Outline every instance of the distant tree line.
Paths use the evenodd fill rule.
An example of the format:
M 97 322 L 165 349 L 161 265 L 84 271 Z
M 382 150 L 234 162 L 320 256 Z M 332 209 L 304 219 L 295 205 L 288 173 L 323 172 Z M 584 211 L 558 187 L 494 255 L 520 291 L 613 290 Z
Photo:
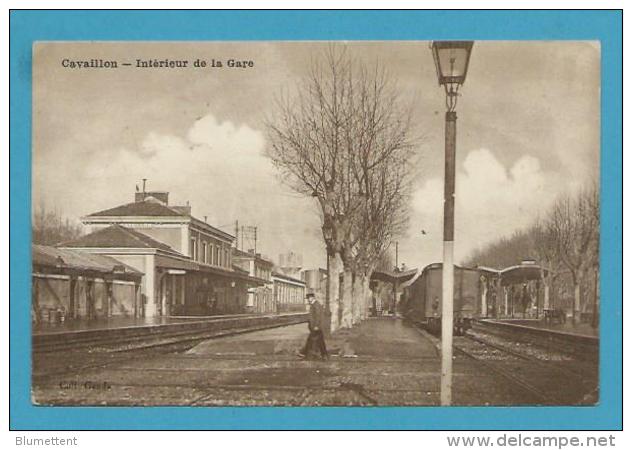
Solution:
M 472 266 L 481 265 L 498 268 L 502 268 L 517 264 L 525 257 L 530 257 L 536 260 L 542 268 L 541 276 L 545 289 L 545 306 L 549 301 L 549 292 L 559 292 L 565 278 L 569 282 L 572 293 L 572 304 L 573 316 L 576 322 L 582 312 L 589 306 L 593 307 L 593 318 L 597 316 L 599 276 L 600 203 L 598 186 L 594 183 L 572 195 L 564 195 L 548 210 L 527 229 L 515 232 L 512 236 L 503 238 L 476 251 L 467 259 L 466 264 Z
M 54 245 L 80 237 L 83 233 L 83 227 L 63 215 L 62 211 L 56 208 L 52 209 L 48 209 L 44 203 L 40 203 L 34 211 L 32 215 L 32 241 L 34 244 L 49 245 Z

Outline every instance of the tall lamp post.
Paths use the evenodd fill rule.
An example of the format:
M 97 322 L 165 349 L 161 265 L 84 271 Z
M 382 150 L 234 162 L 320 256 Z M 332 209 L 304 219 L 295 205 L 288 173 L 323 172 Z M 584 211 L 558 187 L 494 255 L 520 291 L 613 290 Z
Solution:
M 442 280 L 442 301 L 441 346 L 442 350 L 441 373 L 441 405 L 452 405 L 452 363 L 454 283 L 454 267 L 453 263 L 454 243 L 455 167 L 456 133 L 456 106 L 459 88 L 465 82 L 473 41 L 433 41 L 432 48 L 439 84 L 444 86 L 446 94 L 445 139 L 444 210 L 444 230 Z

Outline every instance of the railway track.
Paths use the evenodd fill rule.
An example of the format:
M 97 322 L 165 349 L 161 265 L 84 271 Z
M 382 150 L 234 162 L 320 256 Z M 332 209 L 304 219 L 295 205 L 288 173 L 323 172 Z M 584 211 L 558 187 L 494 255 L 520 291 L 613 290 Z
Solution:
M 487 339 L 481 338 L 471 334 L 467 334 L 464 336 L 468 339 L 509 354 L 521 359 L 537 364 L 544 367 L 548 370 L 552 368 L 552 367 L 568 376 L 575 377 L 579 377 L 583 376 L 579 370 L 558 365 L 552 366 L 551 361 L 540 359 L 532 355 L 513 349 L 509 346 L 491 342 Z
M 253 316 L 235 317 L 188 323 L 178 323 L 156 326 L 120 328 L 40 335 L 33 336 L 33 354 L 48 353 L 56 353 L 86 349 L 97 351 L 114 350 L 118 348 L 126 351 L 136 349 L 142 349 L 154 347 L 161 347 L 183 343 L 195 343 L 206 339 L 300 323 L 307 320 L 306 314 L 290 314 L 279 316 Z
M 297 316 L 294 320 L 287 320 L 254 325 L 246 327 L 207 331 L 180 331 L 176 333 L 154 335 L 150 334 L 132 337 L 126 336 L 113 337 L 106 334 L 98 338 L 74 342 L 70 341 L 61 346 L 50 346 L 35 350 L 33 357 L 33 381 L 40 383 L 52 378 L 89 370 L 106 368 L 112 365 L 134 360 L 142 356 L 148 356 L 170 352 L 179 352 L 186 351 L 202 341 L 292 325 L 302 322 L 302 318 Z
M 506 339 L 539 348 L 546 352 L 555 352 L 571 358 L 592 363 L 598 362 L 599 356 L 599 338 L 594 336 L 588 336 L 518 324 L 513 324 L 499 321 L 485 320 L 477 320 L 473 326 L 473 330 L 496 336 L 502 339 Z
M 479 363 L 489 370 L 499 375 L 513 383 L 519 386 L 530 394 L 535 397 L 535 399 L 543 404 L 555 403 L 557 399 L 552 399 L 546 392 L 520 377 L 513 374 L 511 370 L 503 367 L 496 363 L 493 363 L 478 356 L 477 352 L 467 348 L 461 344 L 460 346 L 456 339 L 453 347 L 456 352 Z
M 497 334 L 484 335 L 478 328 L 475 335 L 471 330 L 462 336 L 454 336 L 453 346 L 455 355 L 465 358 L 481 366 L 485 371 L 493 373 L 506 380 L 526 394 L 530 401 L 524 404 L 559 405 L 586 405 L 593 404 L 598 400 L 596 394 L 598 386 L 598 365 L 593 362 L 567 356 L 561 360 L 558 354 L 550 355 L 551 348 L 540 348 L 536 355 L 527 352 L 534 351 L 529 345 L 518 344 L 520 350 L 511 347 L 517 343 L 510 340 L 510 334 L 503 334 L 504 340 L 500 339 Z M 440 353 L 440 341 L 438 337 L 425 332 L 427 337 L 432 338 Z M 415 325 L 420 328 L 420 324 Z
M 454 345 L 456 352 L 468 358 L 476 361 L 487 369 L 514 383 L 534 397 L 540 404 L 553 405 L 575 405 L 590 404 L 591 400 L 589 395 L 597 385 L 597 380 L 587 371 L 580 372 L 571 360 L 568 367 L 562 366 L 559 362 L 542 360 L 530 355 L 470 334 L 455 338 Z

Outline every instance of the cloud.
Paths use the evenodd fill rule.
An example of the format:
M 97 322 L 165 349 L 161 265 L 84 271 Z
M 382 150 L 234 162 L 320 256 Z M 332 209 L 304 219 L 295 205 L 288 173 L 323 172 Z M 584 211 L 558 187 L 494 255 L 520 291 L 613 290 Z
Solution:
M 306 261 L 316 265 L 322 257 L 318 236 L 319 220 L 313 209 L 309 199 L 301 198 L 289 191 L 280 182 L 277 171 L 263 154 L 266 140 L 260 130 L 228 121 L 220 121 L 211 113 L 196 120 L 182 136 L 152 132 L 147 134 L 137 149 L 121 148 L 83 158 L 73 157 L 70 152 L 57 154 L 57 161 L 39 161 L 38 169 L 43 176 L 36 176 L 40 183 L 36 191 L 49 193 L 51 198 L 72 198 L 72 202 L 65 205 L 65 213 L 78 216 L 132 201 L 134 188 L 143 178 L 147 178 L 148 190 L 165 190 L 170 192 L 169 204 L 183 204 L 190 201 L 193 215 L 200 218 L 207 216 L 210 223 L 234 234 L 234 221 L 239 220 L 241 225 L 257 225 L 259 234 L 258 248 L 275 257 L 281 252 L 290 250 L 306 252 Z M 56 164 L 66 169 L 63 173 L 51 167 Z
M 536 217 L 551 205 L 557 195 L 568 187 L 568 183 L 564 184 L 561 176 L 543 171 L 539 159 L 526 154 L 517 160 L 507 169 L 489 149 L 483 148 L 469 152 L 456 176 L 455 255 L 457 261 L 464 259 L 475 249 L 519 229 L 529 226 Z M 410 259 L 423 259 L 422 265 L 435 261 L 440 261 L 442 257 L 441 251 L 443 228 L 443 177 L 436 177 L 429 180 L 414 194 L 411 232 L 418 233 L 421 228 L 428 232 L 422 239 L 415 234 L 411 235 L 415 243 L 408 247 L 417 247 L 416 254 L 410 253 Z M 525 255 L 516 255 L 517 259 Z

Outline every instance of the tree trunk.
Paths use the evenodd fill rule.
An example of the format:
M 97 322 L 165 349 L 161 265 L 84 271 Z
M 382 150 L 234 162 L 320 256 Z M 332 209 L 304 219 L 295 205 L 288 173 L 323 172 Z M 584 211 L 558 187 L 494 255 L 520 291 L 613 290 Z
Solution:
M 340 300 L 339 290 L 340 286 L 339 281 L 339 276 L 342 266 L 342 262 L 340 256 L 336 253 L 328 257 L 329 259 L 328 288 L 329 290 L 329 306 L 331 314 L 331 332 L 336 331 L 340 326 Z
M 365 275 L 361 279 L 362 285 L 363 300 L 362 307 L 362 320 L 367 320 L 369 313 L 369 309 L 372 297 L 372 293 L 370 287 L 370 277 Z
M 365 308 L 366 301 L 365 296 L 363 279 L 365 278 L 363 274 L 357 273 L 356 272 L 354 282 L 353 297 L 354 309 L 353 314 L 354 324 L 358 323 L 363 320 L 363 312 Z
M 591 325 L 593 328 L 597 328 L 599 323 L 599 306 L 598 302 L 599 284 L 599 270 L 595 270 L 594 275 L 593 297 L 592 310 L 592 316 Z
M 357 291 L 356 280 L 357 276 L 355 272 L 351 269 L 351 300 L 350 304 L 351 316 L 351 322 L 353 326 L 356 322 L 357 308 Z
M 489 281 L 486 277 L 483 282 L 482 280 L 481 282 L 482 286 L 481 293 L 481 316 L 483 317 L 487 317 L 487 312 L 488 304 L 487 306 L 488 285 Z
M 552 309 L 556 309 L 556 307 L 558 303 L 557 298 L 558 298 L 557 289 L 556 276 L 550 276 L 549 284 L 550 288 L 549 293 L 549 308 Z
M 574 278 L 573 280 L 574 288 L 574 296 L 573 319 L 573 323 L 578 324 L 580 320 L 581 304 L 581 289 L 580 282 Z
M 542 267 L 540 273 L 540 278 L 543 288 L 543 302 L 542 309 L 549 309 L 550 283 L 551 279 L 550 266 L 549 264 L 549 271 L 545 271 Z
M 340 315 L 341 319 L 340 328 L 351 328 L 353 324 L 353 313 L 352 309 L 353 295 L 353 272 L 348 268 L 344 268 L 343 273 L 343 283 L 341 307 L 342 310 Z

